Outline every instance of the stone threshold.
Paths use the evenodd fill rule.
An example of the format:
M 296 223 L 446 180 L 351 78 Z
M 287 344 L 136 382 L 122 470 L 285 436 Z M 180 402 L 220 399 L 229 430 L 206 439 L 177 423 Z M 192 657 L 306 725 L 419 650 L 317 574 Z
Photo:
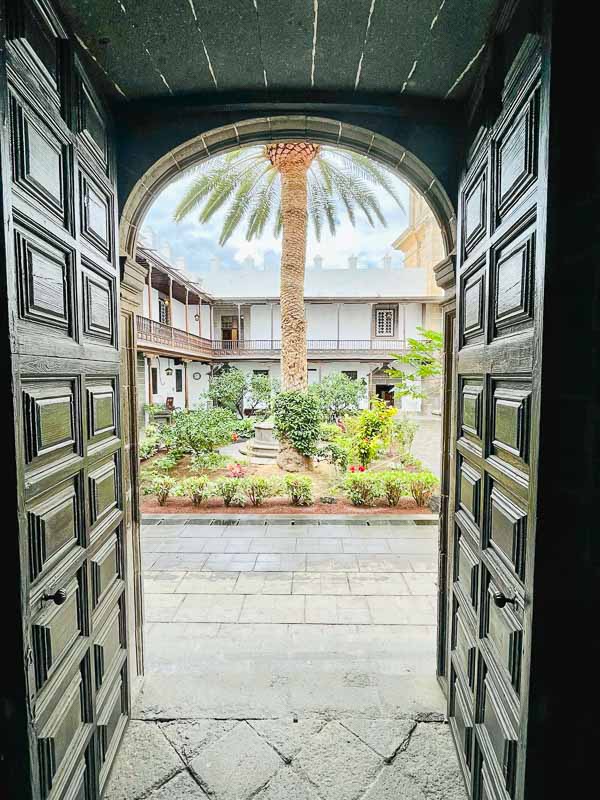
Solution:
M 439 518 L 437 514 L 407 514 L 400 517 L 391 517 L 383 515 L 371 515 L 367 518 L 344 515 L 333 515 L 308 517 L 289 514 L 273 515 L 252 515 L 248 514 L 237 516 L 230 514 L 218 517 L 213 514 L 170 514 L 166 515 L 142 515 L 142 525 L 214 525 L 225 526 L 248 525 L 264 526 L 281 524 L 298 526 L 333 525 L 367 526 L 394 525 L 398 526 L 409 525 L 437 525 Z

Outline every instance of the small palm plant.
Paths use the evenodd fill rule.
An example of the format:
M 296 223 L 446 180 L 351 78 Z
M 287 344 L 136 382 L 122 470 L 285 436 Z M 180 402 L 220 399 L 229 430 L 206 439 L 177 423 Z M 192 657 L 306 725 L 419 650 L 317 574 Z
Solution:
M 260 237 L 271 223 L 275 236 L 283 233 L 280 284 L 281 320 L 281 366 L 283 391 L 307 389 L 307 352 L 304 304 L 304 285 L 308 220 L 312 223 L 316 238 L 320 239 L 324 226 L 334 235 L 339 221 L 338 210 L 343 209 L 354 226 L 358 212 L 373 226 L 377 223 L 386 224 L 375 190 L 381 188 L 402 205 L 387 172 L 369 157 L 344 150 L 303 141 L 278 143 L 236 149 L 225 156 L 208 161 L 200 166 L 175 211 L 175 220 L 180 221 L 197 211 L 200 223 L 207 223 L 220 208 L 227 207 L 219 242 L 223 246 L 238 227 L 245 224 L 247 241 Z

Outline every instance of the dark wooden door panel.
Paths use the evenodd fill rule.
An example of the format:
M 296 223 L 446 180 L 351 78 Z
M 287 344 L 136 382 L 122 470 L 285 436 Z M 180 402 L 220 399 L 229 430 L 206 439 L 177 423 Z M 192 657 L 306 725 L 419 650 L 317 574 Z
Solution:
M 501 109 L 495 124 L 481 131 L 472 149 L 459 194 L 459 238 L 457 280 L 458 351 L 457 364 L 456 474 L 454 485 L 454 541 L 451 549 L 453 584 L 451 590 L 449 719 L 466 780 L 474 799 L 515 800 L 518 796 L 518 745 L 525 705 L 522 688 L 525 634 L 530 623 L 525 597 L 528 592 L 526 555 L 529 543 L 529 516 L 534 505 L 530 458 L 538 433 L 532 418 L 532 399 L 538 388 L 533 356 L 541 331 L 537 328 L 534 304 L 538 240 L 538 168 L 540 49 L 536 37 L 528 37 L 505 81 Z
M 128 715 L 129 703 L 124 578 L 122 446 L 118 309 L 119 286 L 114 174 L 111 150 L 110 121 L 74 53 L 68 37 L 46 2 L 11 3 L 7 45 L 7 117 L 11 122 L 6 154 L 12 170 L 9 207 L 12 233 L 7 261 L 15 299 L 12 346 L 15 369 L 15 415 L 22 445 L 19 454 L 22 569 L 26 602 L 25 636 L 31 721 L 32 795 L 43 800 L 96 800 L 104 785 Z

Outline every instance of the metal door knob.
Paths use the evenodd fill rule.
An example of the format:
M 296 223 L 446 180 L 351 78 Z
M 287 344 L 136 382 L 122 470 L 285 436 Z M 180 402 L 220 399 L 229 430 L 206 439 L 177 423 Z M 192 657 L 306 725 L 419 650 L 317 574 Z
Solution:
M 42 601 L 53 601 L 57 605 L 62 605 L 66 601 L 67 597 L 67 593 L 66 589 L 62 588 L 63 589 L 58 589 L 55 593 L 50 595 L 45 593 L 42 597 Z
M 511 598 L 508 597 L 501 592 L 495 592 L 493 595 L 493 600 L 495 605 L 500 608 L 504 607 L 508 604 L 516 605 L 517 601 L 516 596 Z

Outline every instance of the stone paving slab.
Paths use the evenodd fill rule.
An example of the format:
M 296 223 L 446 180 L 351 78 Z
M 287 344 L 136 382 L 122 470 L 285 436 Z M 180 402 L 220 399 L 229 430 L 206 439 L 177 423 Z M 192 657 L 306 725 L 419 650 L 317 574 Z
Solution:
M 283 764 L 281 757 L 245 722 L 240 722 L 236 727 L 222 738 L 205 749 L 191 762 L 191 769 L 202 785 L 206 787 L 210 796 L 218 800 L 243 800 L 253 795 L 268 782 Z

